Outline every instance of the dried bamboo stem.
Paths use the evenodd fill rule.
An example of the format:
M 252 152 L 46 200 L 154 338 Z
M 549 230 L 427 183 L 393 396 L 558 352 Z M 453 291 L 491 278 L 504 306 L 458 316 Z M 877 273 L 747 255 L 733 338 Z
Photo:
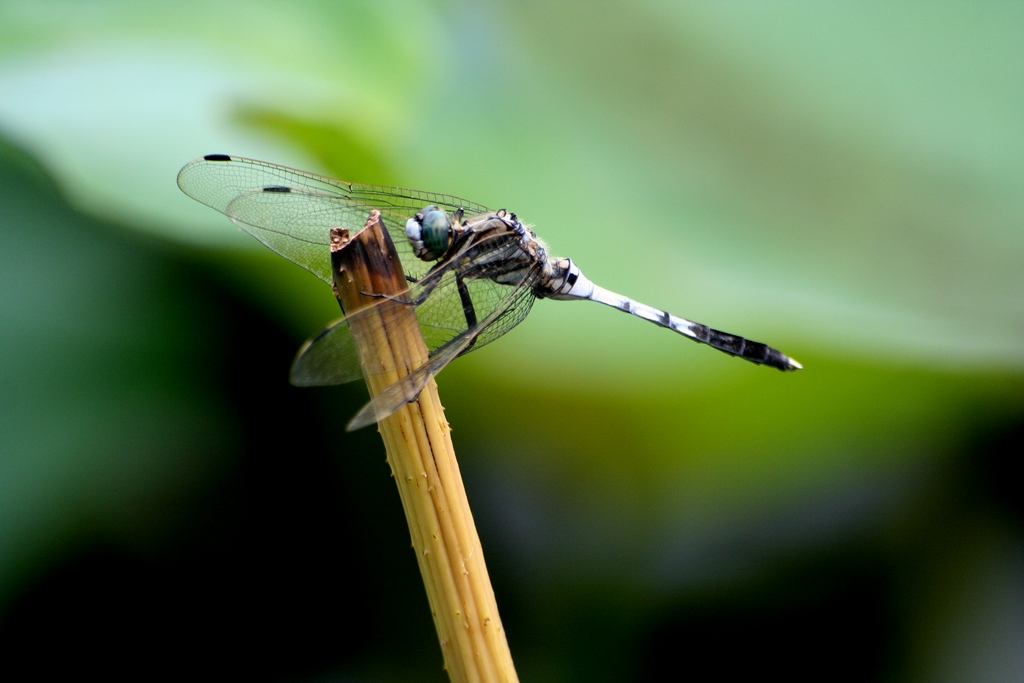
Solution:
M 433 377 L 417 399 L 378 423 L 406 515 L 450 679 L 457 682 L 518 682 L 499 615 L 444 414 Z M 412 306 L 365 296 L 364 291 L 398 296 L 407 289 L 407 282 L 387 231 L 383 227 L 379 213 L 374 209 L 363 229 L 350 238 L 344 229 L 331 230 L 331 256 L 336 296 L 346 314 L 373 304 L 373 313 L 356 318 L 350 325 L 370 392 L 374 396 L 427 361 L 428 355 Z

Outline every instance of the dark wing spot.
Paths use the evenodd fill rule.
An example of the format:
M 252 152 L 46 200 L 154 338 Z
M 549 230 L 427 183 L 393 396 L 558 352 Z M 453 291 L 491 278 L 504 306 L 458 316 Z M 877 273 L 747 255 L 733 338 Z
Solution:
M 263 189 L 264 192 L 268 192 L 287 193 L 291 191 L 291 188 L 286 186 L 271 185 L 269 186 L 264 186 Z
M 230 155 L 218 154 L 210 154 L 203 156 L 204 160 L 209 161 L 230 161 L 231 159 Z

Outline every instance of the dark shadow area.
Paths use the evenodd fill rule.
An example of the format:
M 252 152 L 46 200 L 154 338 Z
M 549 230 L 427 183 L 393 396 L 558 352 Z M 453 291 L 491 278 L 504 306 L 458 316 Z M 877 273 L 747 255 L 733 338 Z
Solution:
M 15 148 L 0 149 L 0 197 L 11 220 L 4 228 L 8 257 L 23 265 L 17 287 L 43 301 L 44 307 L 8 338 L 5 352 L 30 357 L 33 345 L 55 344 L 32 374 L 40 405 L 77 426 L 69 439 L 52 444 L 45 433 L 26 426 L 19 442 L 59 461 L 76 453 L 81 482 L 36 504 L 56 507 L 60 528 L 44 529 L 46 552 L 25 548 L 17 559 L 19 588 L 0 616 L 0 680 L 80 677 L 85 674 L 145 680 L 213 675 L 233 679 L 288 680 L 366 666 L 392 657 L 393 643 L 402 642 L 403 666 L 443 675 L 441 658 L 398 498 L 375 429 L 346 435 L 343 424 L 367 398 L 362 387 L 303 390 L 287 385 L 287 370 L 299 344 L 260 308 L 222 285 L 206 256 L 83 217 L 64 202 L 45 173 Z M 123 488 L 101 486 L 107 501 L 81 495 L 123 462 L 156 460 L 161 467 Z M 76 392 L 117 398 L 118 412 L 107 410 L 104 401 L 68 402 L 44 383 L 73 381 Z M 14 389 L 3 400 L 14 406 L 36 399 Z M 132 425 L 131 403 L 155 407 Z M 36 327 L 54 330 L 41 343 Z M 47 286 L 56 277 L 67 295 Z

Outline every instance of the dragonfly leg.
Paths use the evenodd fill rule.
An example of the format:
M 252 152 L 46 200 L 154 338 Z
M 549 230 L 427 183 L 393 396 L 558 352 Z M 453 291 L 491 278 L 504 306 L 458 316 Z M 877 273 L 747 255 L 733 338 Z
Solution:
M 374 298 L 383 298 L 398 303 L 411 304 L 415 304 L 415 302 L 411 302 L 403 297 L 389 294 L 369 292 L 360 290 L 360 294 L 367 297 Z
M 467 329 L 472 329 L 476 326 L 478 321 L 474 304 L 464 278 L 460 274 L 456 273 L 456 283 L 457 289 L 463 309 L 463 313 L 467 324 Z M 466 353 L 472 348 L 476 341 L 475 335 L 467 346 L 461 353 Z

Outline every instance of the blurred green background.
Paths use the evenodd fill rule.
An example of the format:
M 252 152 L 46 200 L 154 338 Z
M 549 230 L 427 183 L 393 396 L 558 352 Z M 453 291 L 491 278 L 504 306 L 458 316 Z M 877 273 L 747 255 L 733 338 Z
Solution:
M 595 282 L 671 312 L 778 346 L 807 367 L 795 375 L 754 367 L 597 305 L 541 301 L 522 325 L 498 342 L 452 364 L 438 379 L 520 678 L 531 681 L 729 680 L 771 673 L 793 680 L 910 681 L 1024 681 L 1024 509 L 1014 468 L 1024 433 L 1024 5 L 1019 3 L 613 2 L 23 2 L 0 0 L 0 676 L 95 673 L 144 679 L 200 673 L 261 680 L 446 681 L 399 501 L 375 430 L 346 434 L 342 426 L 367 398 L 363 386 L 301 391 L 287 385 L 287 370 L 298 345 L 339 313 L 329 288 L 177 191 L 175 173 L 189 159 L 213 152 L 250 156 L 343 178 L 447 192 L 518 212 L 559 255 L 572 256 Z

